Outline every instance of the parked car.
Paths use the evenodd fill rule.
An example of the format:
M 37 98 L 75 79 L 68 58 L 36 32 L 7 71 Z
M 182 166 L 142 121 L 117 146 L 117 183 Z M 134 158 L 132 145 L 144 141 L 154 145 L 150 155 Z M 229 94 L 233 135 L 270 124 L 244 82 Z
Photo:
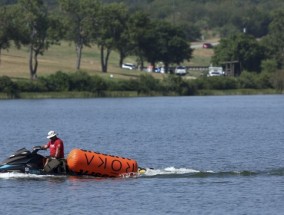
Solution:
M 209 67 L 209 71 L 207 76 L 209 77 L 216 76 L 224 76 L 225 74 L 222 67 Z
M 159 73 L 161 72 L 161 67 L 156 67 L 154 70 L 154 72 Z
M 205 48 L 210 49 L 208 48 L 213 48 L 213 45 L 210 43 L 203 43 L 203 46 L 201 47 Z
M 180 75 L 185 75 L 186 73 L 186 67 L 182 66 L 179 66 L 175 68 L 175 74 Z
M 137 67 L 133 64 L 129 63 L 123 63 L 122 66 L 122 68 L 132 70 L 136 68 Z

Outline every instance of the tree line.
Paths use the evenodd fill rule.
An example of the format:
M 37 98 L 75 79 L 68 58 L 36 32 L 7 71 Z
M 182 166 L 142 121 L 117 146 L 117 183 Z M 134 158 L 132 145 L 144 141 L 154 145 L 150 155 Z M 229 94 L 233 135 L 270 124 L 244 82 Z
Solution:
M 103 4 L 116 3 L 123 3 L 128 6 L 130 12 L 135 12 L 138 10 L 147 12 L 151 19 L 165 20 L 174 24 L 183 25 L 185 29 L 190 29 L 190 33 L 188 35 L 191 41 L 199 38 L 201 32 L 206 37 L 209 30 L 221 35 L 222 37 L 234 34 L 241 31 L 245 28 L 248 33 L 258 38 L 267 34 L 268 30 L 268 26 L 270 22 L 272 13 L 276 10 L 284 7 L 284 2 L 281 0 L 245 0 L 247 1 L 239 0 L 157 0 L 103 0 Z M 59 7 L 59 3 L 58 0 L 44 0 L 49 9 L 55 9 Z M 0 5 L 9 5 L 17 3 L 18 0 L 0 0 Z
M 226 37 L 237 33 L 245 29 L 248 34 L 258 38 L 262 37 L 268 33 L 271 17 L 275 10 L 284 8 L 284 2 L 280 0 L 229 0 L 231 1 L 225 0 L 106 0 L 103 2 L 123 2 L 131 7 L 131 11 L 139 9 L 149 12 L 149 15 L 154 19 L 163 19 L 172 23 L 184 25 L 184 28 L 189 29 L 196 29 L 195 34 L 190 33 L 191 40 L 195 40 L 197 35 L 203 34 L 205 40 L 210 33 L 221 35 L 221 37 Z
M 268 31 L 266 35 L 261 38 L 256 38 L 250 34 L 244 33 L 238 33 L 227 37 L 220 40 L 220 44 L 214 49 L 214 55 L 212 58 L 212 63 L 217 64 L 217 65 L 225 61 L 235 61 L 239 63 L 243 70 L 260 73 L 262 71 L 275 71 L 278 69 L 283 69 L 284 65 L 284 33 L 283 35 L 284 27 L 284 10 L 278 10 L 272 14 L 270 23 L 268 27 Z
M 76 51 L 76 69 L 79 70 L 81 61 L 82 51 L 84 47 L 98 46 L 100 51 L 100 59 L 102 72 L 108 72 L 108 62 L 111 52 L 115 50 L 119 53 L 120 58 L 118 64 L 121 65 L 126 57 L 130 55 L 136 56 L 141 68 L 144 66 L 144 62 L 147 61 L 154 65 L 159 61 L 163 62 L 167 71 L 169 66 L 172 63 L 178 64 L 191 58 L 192 51 L 182 28 L 163 21 L 152 21 L 147 14 L 140 11 L 131 14 L 125 4 L 116 3 L 104 4 L 98 0 L 82 0 L 78 1 L 68 0 L 58 0 L 59 7 L 50 11 L 43 0 L 20 0 L 15 4 L 0 7 L 0 21 L 1 25 L 0 40 L 0 50 L 8 49 L 13 40 L 18 48 L 25 46 L 29 47 L 29 68 L 31 80 L 37 78 L 38 56 L 43 54 L 51 45 L 60 44 L 60 40 L 67 40 L 75 43 Z

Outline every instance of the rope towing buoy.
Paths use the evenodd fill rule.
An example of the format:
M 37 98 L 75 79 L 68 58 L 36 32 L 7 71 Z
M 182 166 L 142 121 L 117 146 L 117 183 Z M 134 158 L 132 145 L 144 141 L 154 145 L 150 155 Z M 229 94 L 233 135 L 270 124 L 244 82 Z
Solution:
M 138 173 L 138 166 L 136 160 L 131 159 L 117 156 L 104 154 L 92 151 L 85 150 L 81 149 L 74 149 L 68 154 L 67 159 L 67 165 L 70 171 L 74 172 L 75 174 L 82 175 L 88 175 L 100 177 L 118 177 L 123 174 L 134 173 Z

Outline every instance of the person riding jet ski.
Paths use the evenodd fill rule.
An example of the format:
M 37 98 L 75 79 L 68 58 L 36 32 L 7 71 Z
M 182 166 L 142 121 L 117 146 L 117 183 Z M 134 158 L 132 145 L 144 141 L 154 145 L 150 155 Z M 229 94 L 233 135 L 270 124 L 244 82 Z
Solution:
M 59 159 L 60 158 L 64 158 L 64 146 L 63 141 L 59 138 L 57 137 L 57 133 L 54 131 L 49 131 L 48 134 L 47 139 L 51 140 L 46 144 L 42 146 L 42 149 L 45 150 L 49 148 L 50 150 L 50 156 L 51 158 L 55 158 Z
M 50 156 L 48 156 L 45 164 L 44 167 L 45 172 L 49 172 L 53 170 L 61 164 L 63 163 L 61 162 L 65 162 L 64 157 L 64 146 L 63 141 L 59 138 L 57 136 L 58 134 L 54 131 L 49 131 L 48 134 L 47 139 L 51 140 L 46 144 L 42 146 L 41 147 L 42 150 L 45 150 L 49 148 L 50 152 Z

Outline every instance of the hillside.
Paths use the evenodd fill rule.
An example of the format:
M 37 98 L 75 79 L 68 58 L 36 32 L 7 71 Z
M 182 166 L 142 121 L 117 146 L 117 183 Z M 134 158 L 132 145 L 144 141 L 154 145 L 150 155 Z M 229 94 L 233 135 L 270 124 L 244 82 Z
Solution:
M 75 72 L 75 62 L 76 58 L 75 51 L 75 46 L 63 41 L 60 46 L 51 46 L 49 50 L 45 52 L 43 56 L 39 56 L 39 61 L 38 76 L 43 76 L 51 74 L 57 71 L 62 71 L 67 73 L 71 72 Z M 118 62 L 118 55 L 116 52 L 112 52 L 110 59 L 109 66 L 107 74 L 101 72 L 99 50 L 95 47 L 91 48 L 84 48 L 81 67 L 81 70 L 88 72 L 90 74 L 97 74 L 103 76 L 108 76 L 112 73 L 115 78 L 126 79 L 140 75 L 142 73 L 136 70 L 134 71 L 119 69 Z M 15 78 L 29 78 L 28 59 L 29 56 L 27 48 L 23 48 L 19 50 L 13 47 L 8 51 L 3 51 L 1 56 L 0 75 L 6 75 Z M 210 59 L 213 53 L 213 49 L 196 49 L 193 53 L 193 59 L 189 62 L 184 62 L 184 65 L 202 65 L 206 66 L 210 64 Z M 130 57 L 125 60 L 125 62 L 135 63 L 135 58 Z M 153 73 L 154 76 L 158 78 L 163 78 L 162 74 Z M 197 74 L 192 74 L 196 76 Z
M 103 3 L 109 3 L 118 2 L 123 3 L 128 6 L 131 13 L 137 10 L 146 11 L 152 19 L 157 19 L 166 20 L 172 24 L 182 26 L 184 31 L 188 34 L 186 39 L 193 44 L 197 42 L 202 43 L 208 41 L 212 38 L 222 38 L 240 32 L 245 28 L 247 33 L 257 37 L 261 37 L 267 34 L 271 14 L 279 8 L 284 8 L 284 1 L 274 0 L 269 1 L 261 0 L 246 0 L 248 1 L 234 0 L 230 1 L 224 0 L 129 0 L 104 0 Z M 52 46 L 45 52 L 43 56 L 39 56 L 38 76 L 44 76 L 58 71 L 71 72 L 75 72 L 75 47 L 64 41 L 60 46 Z M 99 52 L 96 47 L 90 48 L 85 47 L 83 50 L 81 69 L 91 74 L 99 74 L 104 76 L 115 73 L 115 77 L 128 78 L 140 74 L 136 71 L 134 72 L 123 70 L 118 66 L 119 58 L 116 52 L 112 52 L 108 67 L 108 74 L 101 73 L 100 58 Z M 2 50 L 0 70 L 0 75 L 7 75 L 11 77 L 29 78 L 28 57 L 28 51 L 24 46 L 20 51 L 11 46 L 8 51 Z M 213 54 L 213 49 L 196 49 L 193 53 L 193 58 L 188 62 L 182 63 L 187 66 L 208 66 L 210 63 L 210 59 Z M 58 0 L 45 0 L 51 11 L 59 9 Z M 0 0 L 0 9 L 3 5 L 16 4 L 17 0 Z M 123 61 L 126 62 L 135 63 L 136 58 L 129 57 Z M 160 74 L 154 74 L 155 76 L 160 77 Z M 192 74 L 197 77 L 200 74 Z

